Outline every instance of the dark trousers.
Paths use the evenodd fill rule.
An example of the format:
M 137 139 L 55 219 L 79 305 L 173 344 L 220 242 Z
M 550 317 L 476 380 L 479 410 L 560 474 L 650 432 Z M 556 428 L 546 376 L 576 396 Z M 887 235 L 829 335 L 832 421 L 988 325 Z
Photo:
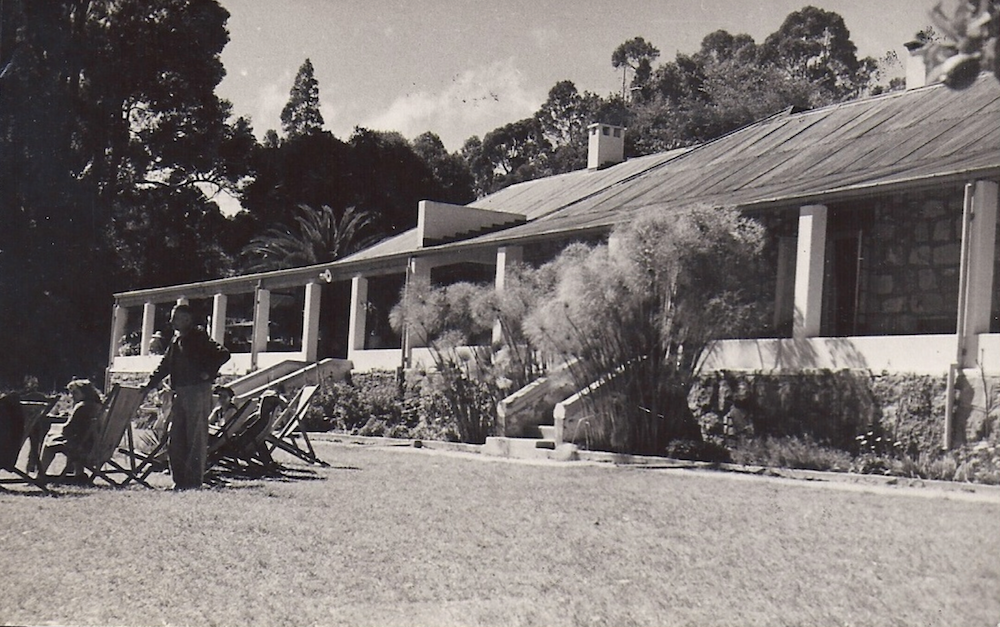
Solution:
M 205 383 L 180 387 L 175 390 L 170 412 L 170 424 L 168 448 L 169 461 L 175 487 L 183 489 L 201 487 L 206 464 L 208 433 L 208 417 L 212 408 L 212 383 Z

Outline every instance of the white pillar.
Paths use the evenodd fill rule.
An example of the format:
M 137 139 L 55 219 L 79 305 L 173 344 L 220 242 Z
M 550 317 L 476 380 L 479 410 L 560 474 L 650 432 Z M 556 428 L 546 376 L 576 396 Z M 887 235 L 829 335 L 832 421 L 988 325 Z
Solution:
M 259 353 L 267 351 L 267 345 L 269 333 L 270 291 L 262 288 L 255 289 L 255 301 L 251 350 L 251 367 L 255 369 L 257 365 L 257 357 Z
M 523 246 L 502 246 L 497 249 L 495 286 L 497 291 L 502 291 L 506 283 L 507 274 L 511 265 L 521 263 L 523 259 Z
M 411 285 L 430 285 L 432 264 L 428 258 L 420 257 L 411 257 L 408 262 L 407 283 L 406 289 L 409 289 Z M 427 346 L 426 338 L 421 337 L 421 334 L 413 333 L 408 327 L 402 330 L 402 342 L 405 362 L 409 365 L 411 352 L 412 348 Z
M 360 275 L 352 278 L 351 302 L 348 338 L 348 359 L 351 359 L 354 352 L 364 349 L 366 330 L 366 316 L 368 296 L 368 280 Z
M 807 205 L 800 208 L 794 295 L 793 338 L 798 339 L 818 336 L 820 332 L 828 208 L 822 205 Z
M 315 361 L 318 353 L 319 329 L 321 294 L 321 285 L 313 281 L 305 285 L 305 291 L 303 320 L 302 348 L 306 361 Z
M 974 188 L 972 205 L 973 209 L 971 227 L 968 231 L 970 235 L 969 250 L 968 285 L 966 315 L 966 333 L 971 336 L 989 332 L 992 306 L 998 195 L 998 183 L 991 181 L 977 181 Z M 975 362 L 978 357 L 972 354 L 971 361 Z
M 190 303 L 188 298 L 183 296 L 176 298 L 176 305 L 189 305 Z
M 112 328 L 110 341 L 109 360 L 109 367 L 113 365 L 115 357 L 118 356 L 118 351 L 119 345 L 124 335 L 127 326 L 128 314 L 127 308 L 117 304 L 113 306 L 112 323 Z
M 140 355 L 145 356 L 149 354 L 149 348 L 155 328 L 155 318 L 156 304 L 148 302 L 143 305 L 140 347 Z
M 213 305 L 211 327 L 210 331 L 212 339 L 218 343 L 223 344 L 225 339 L 226 319 L 227 314 L 228 298 L 226 294 L 220 293 L 213 296 Z
M 502 246 L 497 249 L 495 277 L 495 290 L 502 293 L 507 283 L 507 275 L 511 265 L 521 263 L 523 259 L 523 246 Z M 502 341 L 502 328 L 498 319 L 493 325 L 492 338 L 493 343 L 496 344 Z

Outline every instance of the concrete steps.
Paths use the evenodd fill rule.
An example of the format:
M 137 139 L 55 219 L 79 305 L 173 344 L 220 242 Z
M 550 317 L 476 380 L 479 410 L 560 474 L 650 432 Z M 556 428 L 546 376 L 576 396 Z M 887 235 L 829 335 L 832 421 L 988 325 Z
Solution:
M 498 437 L 488 437 L 481 450 L 482 455 L 523 459 L 549 459 L 549 453 L 555 449 L 555 442 L 534 438 Z
M 556 449 L 555 430 L 555 425 L 539 425 L 538 430 L 539 437 L 488 437 L 480 453 L 486 455 L 523 459 L 550 459 L 550 453 Z

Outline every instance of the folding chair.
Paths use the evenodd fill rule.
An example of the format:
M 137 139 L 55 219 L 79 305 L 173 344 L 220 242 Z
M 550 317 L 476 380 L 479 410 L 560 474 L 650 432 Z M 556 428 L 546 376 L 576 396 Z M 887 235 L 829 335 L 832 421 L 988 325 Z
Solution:
M 284 421 L 279 419 L 273 432 L 267 434 L 266 439 L 268 451 L 272 453 L 277 447 L 309 463 L 328 467 L 329 465 L 317 456 L 303 426 L 303 419 L 313 398 L 319 389 L 319 385 L 309 385 L 302 388 L 299 395 L 297 404 L 289 403 Z M 296 440 L 299 436 L 303 439 L 303 446 L 299 446 Z
M 46 434 L 51 425 L 49 415 L 58 401 L 58 397 L 46 397 L 39 394 L 39 397 L 28 399 L 21 399 L 20 403 L 25 413 L 27 437 L 29 444 L 27 468 L 27 472 L 31 473 L 37 470 Z
M 264 415 L 258 410 L 252 414 L 240 428 L 234 432 L 228 432 L 211 446 L 206 466 L 208 468 L 218 465 L 232 471 L 243 472 L 256 475 L 280 473 L 280 466 L 274 461 L 264 443 L 266 435 L 272 426 L 277 415 L 277 411 L 269 416 Z
M 282 466 L 273 459 L 271 454 L 275 447 L 268 445 L 268 439 L 274 432 L 287 425 L 296 422 L 296 415 L 300 412 L 304 411 L 318 386 L 306 386 L 297 392 L 282 411 L 273 411 L 266 415 L 261 412 L 264 403 L 260 403 L 257 410 L 246 423 L 243 429 L 234 435 L 219 449 L 214 457 L 210 457 L 209 463 L 221 465 L 231 470 L 249 472 L 256 474 L 280 474 Z
M 50 492 L 39 478 L 33 478 L 26 472 L 17 467 L 17 462 L 21 451 L 35 422 L 41 414 L 32 410 L 27 412 L 16 394 L 0 396 L 0 469 L 15 476 L 0 478 L 0 484 L 28 484 L 33 485 L 47 494 Z
M 120 448 L 119 452 L 130 456 L 139 462 L 135 467 L 134 476 L 126 479 L 125 484 L 133 480 L 145 480 L 151 473 L 166 470 L 169 466 L 169 459 L 166 453 L 167 438 L 163 438 L 152 450 L 145 454 Z M 246 414 L 252 404 L 253 400 L 248 400 L 242 404 L 226 422 L 223 426 L 214 433 L 210 433 L 207 447 L 209 461 L 205 467 L 210 467 L 213 454 L 239 430 L 245 421 Z
M 139 478 L 136 473 L 132 420 L 136 414 L 144 398 L 143 389 L 121 386 L 116 383 L 106 398 L 102 409 L 97 415 L 94 426 L 95 432 L 94 442 L 90 450 L 79 456 L 71 453 L 68 458 L 78 463 L 91 473 L 90 480 L 99 477 L 112 486 L 121 487 L 134 480 L 146 487 L 152 487 L 143 478 Z M 124 451 L 129 460 L 129 469 L 112 459 L 124 437 L 127 442 L 127 447 Z M 125 475 L 125 480 L 117 481 L 110 475 Z

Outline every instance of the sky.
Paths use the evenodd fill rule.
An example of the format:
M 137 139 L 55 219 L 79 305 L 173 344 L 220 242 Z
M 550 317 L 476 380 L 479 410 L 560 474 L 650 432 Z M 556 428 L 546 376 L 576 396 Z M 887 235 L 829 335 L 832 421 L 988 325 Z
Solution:
M 466 139 L 533 114 L 556 82 L 569 79 L 580 89 L 606 95 L 620 89 L 622 75 L 611 67 L 611 52 L 626 40 L 640 35 L 661 50 L 660 63 L 697 50 L 704 35 L 719 29 L 749 34 L 760 44 L 791 12 L 807 6 L 807 0 L 613 0 L 253 0 L 219 0 L 231 15 L 228 24 L 231 39 L 221 55 L 228 74 L 217 91 L 233 104 L 235 115 L 249 116 L 259 138 L 269 129 L 280 129 L 280 115 L 298 68 L 309 57 L 314 67 L 326 129 L 345 141 L 356 126 L 397 131 L 409 139 L 429 130 L 438 134 L 449 151 L 458 150 Z M 930 22 L 926 14 L 937 0 L 814 0 L 813 5 L 842 15 L 861 56 L 879 57 L 892 50 L 905 59 L 904 43 Z

